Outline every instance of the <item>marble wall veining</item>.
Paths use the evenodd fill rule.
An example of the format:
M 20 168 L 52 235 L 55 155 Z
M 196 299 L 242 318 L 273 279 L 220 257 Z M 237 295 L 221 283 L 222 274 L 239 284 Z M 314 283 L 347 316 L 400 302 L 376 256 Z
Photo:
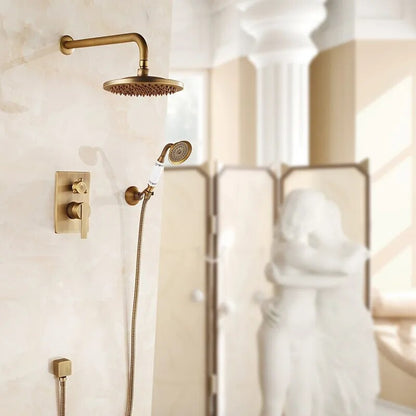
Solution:
M 73 374 L 68 381 L 67 410 L 70 415 L 123 415 L 126 395 L 129 316 L 134 274 L 138 216 L 138 207 L 129 207 L 123 200 L 124 189 L 131 185 L 145 185 L 149 171 L 163 144 L 166 107 L 166 98 L 128 98 L 112 95 L 102 90 L 102 83 L 107 80 L 135 74 L 138 54 L 136 45 L 130 44 L 75 50 L 71 56 L 62 56 L 58 46 L 60 35 L 67 34 L 77 38 L 135 31 L 145 36 L 149 44 L 151 72 L 165 77 L 168 72 L 171 8 L 169 0 L 144 0 L 117 2 L 106 0 L 74 0 L 70 2 L 55 0 L 1 0 L 0 5 L 0 237 L 0 415 L 51 416 L 57 414 L 55 380 L 49 369 L 50 361 L 61 356 L 73 360 Z M 139 305 L 135 415 L 150 416 L 161 213 L 161 192 L 150 201 L 146 219 L 141 290 Z M 54 172 L 58 170 L 91 171 L 91 212 L 88 240 L 82 240 L 75 234 L 53 234 Z

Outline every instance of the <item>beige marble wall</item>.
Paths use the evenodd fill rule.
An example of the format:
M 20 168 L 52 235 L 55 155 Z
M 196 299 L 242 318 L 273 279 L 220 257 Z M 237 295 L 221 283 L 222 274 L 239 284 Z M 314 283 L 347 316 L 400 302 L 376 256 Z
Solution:
M 66 33 L 78 38 L 134 31 L 142 33 L 149 43 L 151 68 L 155 74 L 166 75 L 168 71 L 171 3 L 167 0 L 142 0 L 117 3 L 109 0 L 61 2 L 57 0 L 8 0 L 0 2 L 0 170 L 2 177 L 0 185 L 0 413 L 5 415 L 50 416 L 57 414 L 54 377 L 49 373 L 48 365 L 52 359 L 63 356 L 73 360 L 73 374 L 68 381 L 67 410 L 70 415 L 124 415 L 127 366 L 127 340 L 135 261 L 138 209 L 127 206 L 122 199 L 125 188 L 131 184 L 143 185 L 164 138 L 165 98 L 142 99 L 123 98 L 104 92 L 100 86 L 105 80 L 134 74 L 137 66 L 137 47 L 132 44 L 77 50 L 70 56 L 61 55 L 58 46 L 59 37 Z M 137 375 L 135 415 L 150 415 L 161 209 L 161 192 L 150 201 L 146 222 L 143 267 L 138 324 Z M 53 222 L 54 176 L 56 170 L 88 170 L 92 174 L 90 232 L 86 241 L 75 235 L 55 235 Z

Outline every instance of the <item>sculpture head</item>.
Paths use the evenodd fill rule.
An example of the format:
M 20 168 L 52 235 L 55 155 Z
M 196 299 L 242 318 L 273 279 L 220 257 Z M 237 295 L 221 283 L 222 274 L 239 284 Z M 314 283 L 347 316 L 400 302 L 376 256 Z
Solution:
M 280 237 L 287 241 L 306 241 L 311 233 L 317 229 L 322 222 L 325 209 L 326 199 L 322 193 L 317 191 L 304 189 L 300 189 L 291 192 L 286 198 L 281 210 L 280 215 L 279 227 Z
M 278 230 L 280 234 L 279 237 L 287 241 L 301 241 L 321 245 L 330 245 L 345 240 L 345 235 L 342 228 L 341 212 L 336 204 L 332 201 L 327 199 L 323 193 L 318 191 L 307 189 L 300 189 L 291 192 L 286 198 L 280 213 L 280 221 Z
M 311 232 L 309 237 L 311 244 L 324 245 L 328 246 L 345 241 L 347 237 L 345 235 L 342 226 L 342 221 L 341 212 L 338 206 L 333 201 L 326 199 L 323 211 L 323 219 L 317 228 L 316 228 Z

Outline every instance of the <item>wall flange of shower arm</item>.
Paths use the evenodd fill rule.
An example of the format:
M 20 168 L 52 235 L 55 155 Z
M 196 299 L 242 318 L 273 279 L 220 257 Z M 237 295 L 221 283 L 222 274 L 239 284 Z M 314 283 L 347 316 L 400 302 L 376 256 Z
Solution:
M 190 142 L 186 140 L 167 144 L 162 151 L 153 168 L 148 181 L 148 186 L 143 191 L 139 191 L 136 186 L 130 186 L 125 192 L 125 200 L 130 205 L 135 205 L 142 199 L 148 200 L 153 195 L 153 191 L 159 181 L 164 169 L 164 161 L 167 153 L 170 162 L 174 165 L 179 165 L 186 161 L 192 152 L 192 146 Z
M 173 94 L 183 89 L 183 83 L 179 81 L 159 77 L 149 76 L 148 57 L 148 47 L 144 37 L 137 33 L 127 33 L 121 34 L 75 40 L 70 35 L 65 35 L 60 38 L 60 49 L 63 54 L 68 55 L 72 54 L 74 48 L 80 48 L 132 42 L 137 43 L 139 50 L 139 67 L 137 71 L 137 76 L 132 76 L 108 81 L 103 84 L 104 89 L 113 93 L 132 96 L 152 96 Z

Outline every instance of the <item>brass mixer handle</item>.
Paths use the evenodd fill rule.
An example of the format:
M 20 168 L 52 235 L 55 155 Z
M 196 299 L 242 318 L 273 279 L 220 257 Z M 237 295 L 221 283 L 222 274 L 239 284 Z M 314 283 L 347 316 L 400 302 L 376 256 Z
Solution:
M 88 218 L 90 214 L 90 210 L 88 204 L 84 203 L 72 202 L 67 205 L 67 214 L 70 219 L 77 219 L 81 220 L 81 239 L 86 239 L 88 232 Z

